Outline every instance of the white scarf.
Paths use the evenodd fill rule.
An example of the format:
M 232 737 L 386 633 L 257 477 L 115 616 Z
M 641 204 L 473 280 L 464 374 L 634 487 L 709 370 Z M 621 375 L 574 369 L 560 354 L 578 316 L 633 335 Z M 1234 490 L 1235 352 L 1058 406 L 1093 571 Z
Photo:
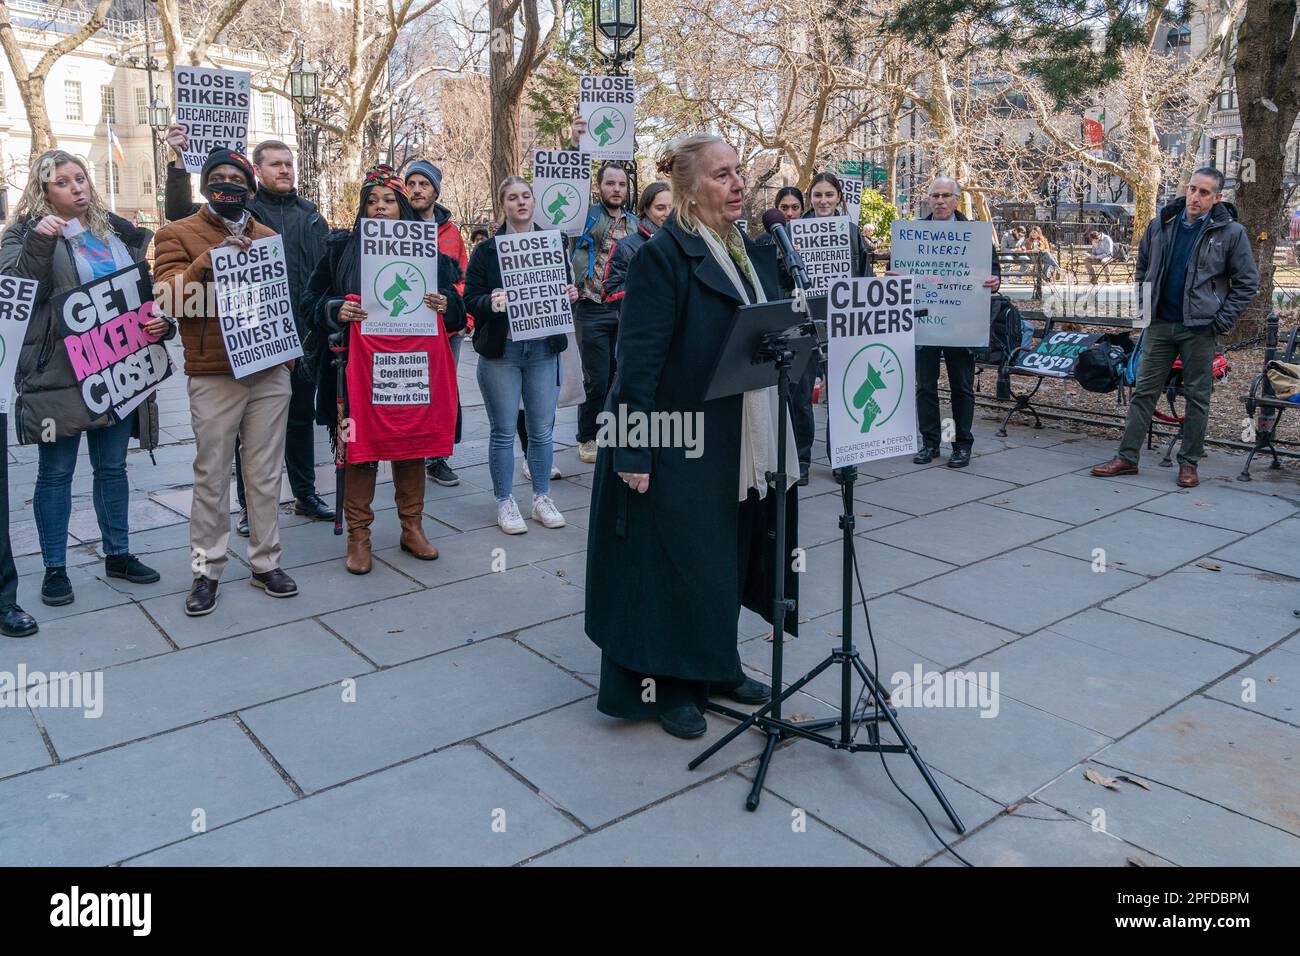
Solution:
M 746 392 L 743 397 L 742 410 L 740 463 L 738 496 L 740 501 L 746 500 L 750 488 L 757 490 L 760 499 L 766 496 L 767 489 L 766 473 L 776 469 L 778 462 L 778 445 L 776 424 L 779 420 L 778 390 L 774 385 L 765 388 Z M 746 256 L 748 283 L 742 276 L 724 245 L 710 228 L 701 224 L 696 231 L 745 304 L 764 304 L 767 300 L 752 264 Z M 787 416 L 786 429 L 787 459 L 798 452 L 792 426 Z

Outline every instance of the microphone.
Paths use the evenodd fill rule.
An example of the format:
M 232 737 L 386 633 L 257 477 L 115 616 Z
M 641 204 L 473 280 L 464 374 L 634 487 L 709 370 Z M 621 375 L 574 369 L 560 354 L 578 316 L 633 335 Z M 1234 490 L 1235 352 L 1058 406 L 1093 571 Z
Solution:
M 772 236 L 787 272 L 795 285 L 800 289 L 806 291 L 810 283 L 804 263 L 792 244 L 785 226 L 785 216 L 779 209 L 768 209 L 762 216 L 763 227 L 768 234 Z

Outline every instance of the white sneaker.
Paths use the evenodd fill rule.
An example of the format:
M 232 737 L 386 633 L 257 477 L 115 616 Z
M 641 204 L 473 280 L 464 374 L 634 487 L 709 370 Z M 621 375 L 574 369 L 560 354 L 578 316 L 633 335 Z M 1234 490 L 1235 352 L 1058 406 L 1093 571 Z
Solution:
M 519 534 L 526 533 L 528 529 L 513 497 L 498 502 L 498 512 L 497 523 L 499 528 L 506 534 Z
M 531 480 L 532 476 L 527 460 L 525 459 L 522 466 L 522 472 L 524 480 Z M 552 465 L 551 472 L 551 480 L 561 480 L 563 477 L 558 466 Z
M 566 526 L 566 521 L 564 517 L 555 505 L 549 495 L 534 496 L 533 507 L 531 517 L 547 528 L 554 529 Z
M 595 440 L 591 441 L 580 443 L 578 447 L 578 457 L 581 462 L 591 464 L 596 462 L 597 458 L 597 446 Z

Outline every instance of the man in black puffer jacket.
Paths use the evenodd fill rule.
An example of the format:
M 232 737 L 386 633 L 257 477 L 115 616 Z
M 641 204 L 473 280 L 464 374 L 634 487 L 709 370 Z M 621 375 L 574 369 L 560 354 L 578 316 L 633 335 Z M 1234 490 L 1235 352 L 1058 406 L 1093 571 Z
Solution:
M 258 144 L 251 156 L 258 180 L 256 192 L 245 207 L 256 219 L 283 237 L 291 299 L 301 341 L 308 329 L 302 299 L 313 271 L 324 254 L 329 228 L 316 206 L 296 192 L 293 153 L 286 144 L 271 139 Z M 316 492 L 314 469 L 314 388 L 304 368 L 297 368 L 291 378 L 293 392 L 286 425 L 285 462 L 295 500 L 295 513 L 323 521 L 332 521 L 335 513 Z M 185 218 L 200 210 L 193 200 L 190 175 L 185 171 L 180 153 L 188 146 L 185 127 L 174 125 L 167 130 L 166 140 L 175 155 L 167 170 L 165 214 L 170 222 Z M 238 530 L 241 535 L 248 535 L 242 469 L 237 469 L 237 493 L 241 508 Z

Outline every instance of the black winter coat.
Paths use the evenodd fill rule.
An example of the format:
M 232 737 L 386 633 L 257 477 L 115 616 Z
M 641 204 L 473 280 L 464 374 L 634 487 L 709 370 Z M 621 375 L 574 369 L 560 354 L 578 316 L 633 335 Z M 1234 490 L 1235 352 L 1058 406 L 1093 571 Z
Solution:
M 682 231 L 674 214 L 639 251 L 623 299 L 618 342 L 618 370 L 605 408 L 627 407 L 628 413 L 668 412 L 694 416 L 702 425 L 701 455 L 688 458 L 686 447 L 618 448 L 601 443 L 594 475 L 588 550 L 585 627 L 589 638 L 615 662 L 636 672 L 694 680 L 734 680 L 738 616 L 742 603 L 770 621 L 772 548 L 769 535 L 775 513 L 775 492 L 764 497 L 762 528 L 754 535 L 754 547 L 764 551 L 764 573 L 742 578 L 738 552 L 742 395 L 707 401 L 703 396 L 730 319 L 741 300 L 700 237 Z M 745 239 L 746 249 L 769 299 L 778 297 L 776 253 Z M 787 548 L 797 546 L 796 493 L 787 494 Z M 632 492 L 617 472 L 650 473 L 649 488 L 644 494 Z M 786 596 L 797 599 L 798 577 L 786 563 Z M 797 634 L 797 616 L 787 616 L 787 631 Z
M 642 220 L 635 231 L 616 242 L 607 260 L 604 274 L 602 278 L 602 293 L 605 304 L 616 309 L 621 308 L 621 301 L 625 294 L 628 270 L 634 255 L 654 234 L 647 220 Z
M 303 298 L 304 320 L 307 330 L 303 340 L 304 358 L 300 364 L 316 386 L 316 423 L 333 427 L 337 420 L 337 374 L 329 344 L 329 337 L 343 328 L 336 318 L 344 297 L 354 291 L 343 288 L 339 278 L 339 263 L 351 237 L 351 230 L 336 230 L 326 241 L 324 254 L 312 274 Z M 462 278 L 457 260 L 440 253 L 438 259 L 438 292 L 448 298 L 447 310 L 443 315 L 443 330 L 450 334 L 464 329 L 467 323 L 465 302 L 454 286 Z
M 491 292 L 502 287 L 502 278 L 495 245 L 496 235 L 479 243 L 470 256 L 464 288 L 465 308 L 475 317 L 472 344 L 476 353 L 485 358 L 496 359 L 503 355 L 509 327 L 507 313 L 492 310 Z M 546 341 L 552 352 L 559 353 L 567 349 L 567 336 L 562 333 L 546 337 Z M 566 268 L 572 283 L 572 272 L 566 255 Z M 504 224 L 497 233 L 505 233 Z M 533 231 L 544 231 L 535 226 Z
M 329 228 L 315 205 L 294 191 L 279 195 L 260 186 L 247 205 L 248 210 L 257 220 L 283 237 L 291 301 L 300 337 L 305 336 L 308 326 L 308 318 L 303 307 L 303 296 L 313 271 L 323 255 Z M 200 207 L 193 199 L 190 174 L 170 163 L 167 167 L 165 211 L 168 220 L 173 222 L 198 212 Z

